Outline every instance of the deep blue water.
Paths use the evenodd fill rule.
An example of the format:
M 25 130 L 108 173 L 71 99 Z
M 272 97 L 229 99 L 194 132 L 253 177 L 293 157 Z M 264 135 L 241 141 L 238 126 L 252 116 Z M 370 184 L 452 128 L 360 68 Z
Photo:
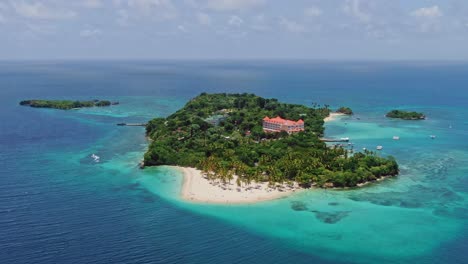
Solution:
M 246 219 L 245 226 L 238 221 L 226 221 L 230 208 L 224 208 L 223 216 L 204 209 L 187 209 L 168 200 L 166 196 L 141 183 L 137 164 L 146 145 L 143 128 L 119 128 L 114 125 L 120 122 L 143 122 L 157 116 L 166 116 L 179 108 L 190 98 L 202 92 L 246 92 L 307 105 L 316 102 L 337 107 L 343 105 L 349 106 L 369 124 L 350 123 L 330 125 L 326 132 L 336 135 L 348 133 L 354 136 L 358 146 L 378 145 L 382 139 L 368 135 L 392 129 L 409 138 L 412 131 L 415 136 L 401 148 L 388 141 L 384 154 L 393 154 L 403 165 L 403 175 L 379 189 L 375 187 L 362 192 L 346 194 L 346 199 L 368 203 L 378 212 L 392 206 L 408 210 L 409 217 L 417 218 L 417 212 L 421 211 L 421 218 L 436 221 L 419 223 L 426 228 L 442 229 L 431 238 L 435 241 L 429 246 L 415 243 L 422 252 L 404 259 L 386 256 L 374 262 L 404 263 L 410 259 L 417 263 L 466 263 L 468 243 L 466 196 L 468 189 L 468 124 L 466 120 L 468 97 L 468 63 L 389 63 L 349 62 L 261 61 L 257 62 L 207 61 L 117 62 L 0 62 L 0 239 L 2 263 L 291 263 L 336 263 L 359 262 L 364 255 L 340 258 L 341 251 L 309 251 L 306 238 L 302 249 L 298 249 L 297 241 L 290 242 L 263 232 L 253 232 L 255 219 Z M 120 101 L 121 105 L 107 109 L 88 109 L 76 111 L 61 111 L 20 107 L 17 101 L 31 98 L 111 99 Z M 393 108 L 423 111 L 430 117 L 424 125 L 382 121 L 382 114 Z M 96 165 L 89 157 L 93 152 L 101 156 L 102 162 Z M 437 141 L 429 142 L 425 136 L 437 133 Z M 288 224 L 308 224 L 291 217 Z M 434 213 L 435 219 L 426 217 L 422 211 Z M 408 206 L 408 200 L 416 201 L 417 205 Z

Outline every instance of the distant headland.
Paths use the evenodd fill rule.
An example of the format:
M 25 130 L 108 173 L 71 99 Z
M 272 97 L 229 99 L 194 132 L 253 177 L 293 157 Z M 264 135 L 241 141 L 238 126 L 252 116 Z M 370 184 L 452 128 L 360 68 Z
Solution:
M 392 110 L 386 114 L 386 117 L 391 118 L 395 118 L 407 120 L 422 120 L 426 119 L 426 117 L 423 113 L 407 111 L 397 110 Z
M 23 106 L 28 106 L 38 108 L 49 108 L 65 110 L 75 109 L 89 107 L 102 107 L 119 104 L 119 102 L 113 102 L 106 100 L 98 100 L 84 101 L 62 100 L 22 100 L 19 104 Z
M 183 108 L 166 118 L 155 118 L 146 125 L 146 134 L 152 141 L 144 157 L 144 166 L 172 165 L 181 168 L 185 176 L 182 196 L 188 200 L 225 203 L 250 202 L 276 198 L 297 190 L 314 186 L 322 188 L 338 188 L 353 187 L 388 176 L 395 176 L 399 173 L 398 165 L 393 157 L 384 158 L 371 151 L 353 153 L 339 146 L 330 147 L 320 140 L 324 133 L 324 119 L 330 115 L 328 107 L 315 106 L 311 108 L 303 105 L 281 103 L 276 99 L 267 99 L 251 94 L 211 94 L 203 93 L 188 102 Z

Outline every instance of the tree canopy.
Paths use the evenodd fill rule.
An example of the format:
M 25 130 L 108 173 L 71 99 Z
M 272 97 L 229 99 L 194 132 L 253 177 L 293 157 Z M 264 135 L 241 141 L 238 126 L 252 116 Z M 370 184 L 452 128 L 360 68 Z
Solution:
M 349 115 L 353 115 L 353 112 L 351 108 L 347 107 L 341 107 L 335 112 L 344 114 Z
M 25 100 L 20 102 L 20 105 L 33 107 L 40 108 L 50 108 L 66 110 L 77 108 L 92 107 L 98 107 L 109 106 L 112 104 L 110 101 L 104 100 L 83 101 L 61 100 Z
M 322 187 L 350 187 L 385 176 L 395 175 L 399 172 L 395 159 L 379 157 L 375 152 L 352 153 L 341 147 L 329 147 L 319 139 L 324 134 L 323 119 L 331 113 L 327 106 L 310 108 L 302 105 L 281 103 L 276 99 L 267 99 L 250 94 L 209 94 L 203 93 L 187 103 L 183 108 L 166 118 L 156 118 L 150 121 L 146 128 L 147 135 L 152 141 L 144 157 L 144 162 L 146 166 L 171 165 L 194 167 L 209 173 L 210 177 L 216 177 L 228 182 L 234 174 L 239 176 L 239 182 L 267 181 L 271 183 L 296 181 L 303 186 L 316 185 Z M 305 131 L 289 135 L 285 132 L 277 133 L 263 133 L 262 120 L 266 116 L 273 117 L 277 116 L 292 120 L 304 119 Z M 208 122 L 212 116 L 224 116 L 218 123 Z
M 397 118 L 407 120 L 422 120 L 426 118 L 424 114 L 422 113 L 412 111 L 392 110 L 386 114 L 386 117 L 393 118 Z

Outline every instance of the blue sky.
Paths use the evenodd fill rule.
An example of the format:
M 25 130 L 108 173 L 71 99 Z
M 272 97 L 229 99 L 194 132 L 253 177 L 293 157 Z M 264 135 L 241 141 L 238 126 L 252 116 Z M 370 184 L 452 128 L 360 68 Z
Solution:
M 245 0 L 0 0 L 0 59 L 173 59 L 247 59 L 251 58 L 274 59 L 384 60 L 468 60 L 468 1 L 462 0 Z

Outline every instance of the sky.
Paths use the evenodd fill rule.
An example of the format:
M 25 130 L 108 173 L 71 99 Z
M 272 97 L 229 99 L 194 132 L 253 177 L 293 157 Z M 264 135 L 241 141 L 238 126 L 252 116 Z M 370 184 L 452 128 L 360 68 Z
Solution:
M 468 0 L 242 0 L 0 0 L 0 60 L 57 59 L 312 59 L 335 60 L 468 60 Z

